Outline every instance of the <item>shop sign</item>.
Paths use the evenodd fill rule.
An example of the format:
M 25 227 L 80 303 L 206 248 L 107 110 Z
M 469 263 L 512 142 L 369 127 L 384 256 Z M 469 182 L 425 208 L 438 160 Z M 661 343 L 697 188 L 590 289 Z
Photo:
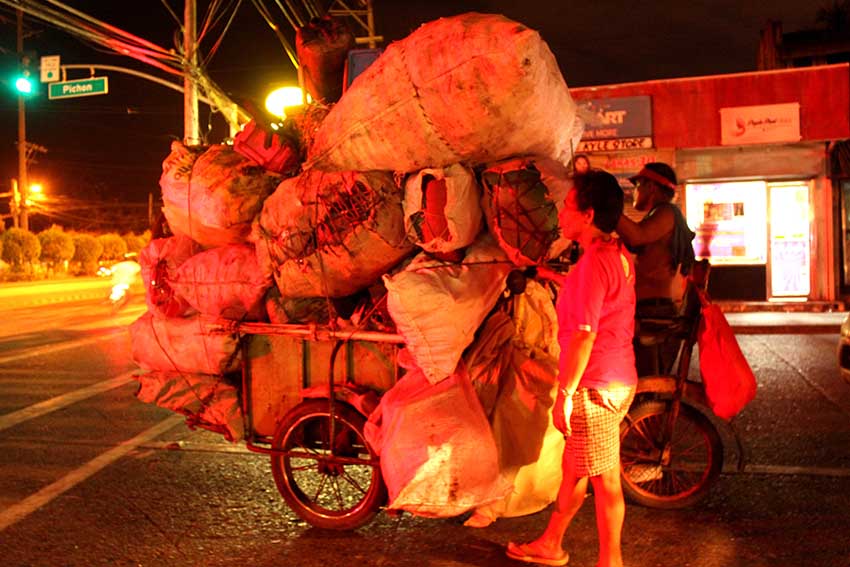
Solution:
M 736 145 L 801 141 L 800 126 L 800 103 L 779 104 L 724 108 L 720 108 L 721 138 L 721 145 Z
M 631 150 L 652 149 L 652 137 L 636 137 L 634 138 L 626 138 L 606 140 L 582 140 L 578 145 L 577 152 L 582 153 Z
M 579 116 L 585 121 L 585 129 L 578 150 L 587 152 L 600 151 L 614 151 L 630 149 L 652 148 L 651 96 L 635 96 L 588 100 L 579 102 Z

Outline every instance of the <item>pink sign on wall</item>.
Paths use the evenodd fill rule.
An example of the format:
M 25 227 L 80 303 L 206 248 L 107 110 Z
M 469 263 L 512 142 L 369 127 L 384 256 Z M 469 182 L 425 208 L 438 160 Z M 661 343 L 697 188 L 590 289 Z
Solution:
M 736 145 L 783 142 L 795 142 L 801 140 L 800 127 L 800 103 L 781 104 L 720 108 L 721 140 L 721 145 Z

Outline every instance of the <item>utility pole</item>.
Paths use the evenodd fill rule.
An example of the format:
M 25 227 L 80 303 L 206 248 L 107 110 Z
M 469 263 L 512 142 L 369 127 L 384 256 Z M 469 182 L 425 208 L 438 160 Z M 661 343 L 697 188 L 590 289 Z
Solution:
M 184 40 L 183 44 L 184 52 L 184 143 L 190 146 L 200 144 L 199 131 L 198 106 L 198 86 L 193 74 L 197 66 L 198 58 L 196 40 L 196 0 L 185 0 L 184 13 Z
M 24 95 L 19 92 L 18 99 L 18 167 L 19 171 L 18 184 L 20 196 L 19 215 L 20 227 L 24 230 L 28 230 L 28 190 L 26 132 L 26 112 Z M 17 11 L 17 52 L 19 60 L 23 57 L 23 11 L 19 8 Z

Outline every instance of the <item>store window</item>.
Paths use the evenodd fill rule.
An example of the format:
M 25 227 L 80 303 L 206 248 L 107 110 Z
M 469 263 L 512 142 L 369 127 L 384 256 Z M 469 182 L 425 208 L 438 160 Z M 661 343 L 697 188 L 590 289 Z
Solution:
M 708 258 L 713 265 L 765 265 L 767 261 L 767 184 L 763 181 L 686 184 L 687 222 L 696 233 L 694 247 L 697 258 Z
M 772 183 L 768 185 L 770 209 L 770 297 L 807 297 L 811 290 L 811 271 L 809 185 L 805 182 L 792 182 L 790 183 Z

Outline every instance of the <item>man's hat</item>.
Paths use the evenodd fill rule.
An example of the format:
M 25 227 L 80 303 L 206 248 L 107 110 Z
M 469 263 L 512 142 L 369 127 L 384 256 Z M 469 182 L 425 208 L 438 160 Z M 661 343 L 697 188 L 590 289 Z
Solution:
M 661 162 L 651 162 L 646 164 L 637 174 L 629 178 L 629 181 L 635 184 L 638 178 L 644 178 L 655 182 L 674 191 L 675 191 L 677 182 L 676 174 L 670 166 Z

